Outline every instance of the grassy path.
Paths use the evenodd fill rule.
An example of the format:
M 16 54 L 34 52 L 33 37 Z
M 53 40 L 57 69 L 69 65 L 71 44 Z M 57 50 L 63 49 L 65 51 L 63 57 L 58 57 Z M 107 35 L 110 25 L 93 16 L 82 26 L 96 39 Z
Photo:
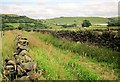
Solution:
M 85 57 L 80 56 L 74 53 L 70 52 L 66 50 L 62 50 L 56 47 L 51 44 L 49 44 L 39 39 L 39 37 L 35 34 L 37 33 L 32 33 L 22 32 L 23 34 L 29 38 L 30 43 L 30 47 L 32 51 L 30 52 L 33 57 L 38 63 L 38 69 L 40 69 L 44 70 L 43 74 L 41 75 L 47 79 L 69 79 L 67 80 L 76 79 L 82 79 L 80 80 L 89 79 L 87 80 L 91 79 L 93 80 L 100 79 L 116 79 L 118 78 L 116 73 L 115 73 L 113 69 L 99 63 L 91 61 L 91 60 Z
M 4 57 L 10 56 L 8 57 L 10 57 L 12 53 L 14 48 L 14 44 L 11 43 L 14 43 L 15 33 L 18 33 L 24 36 L 28 37 L 30 44 L 30 50 L 29 54 L 36 62 L 37 60 L 38 66 L 37 70 L 42 70 L 42 75 L 41 75 L 37 78 L 42 80 L 45 79 L 59 80 L 57 79 L 68 80 L 78 79 L 83 80 L 91 80 L 104 79 L 109 80 L 118 79 L 118 76 L 113 69 L 99 63 L 92 61 L 88 58 L 78 55 L 75 53 L 71 52 L 67 50 L 63 50 L 57 47 L 56 47 L 49 43 L 49 44 L 41 39 L 39 38 L 40 34 L 39 35 L 35 33 L 31 32 L 27 33 L 29 32 L 15 31 L 7 31 L 6 33 L 5 31 L 5 36 L 3 37 L 4 43 L 2 44 L 6 46 L 3 47 L 3 51 Z M 11 38 L 8 38 L 9 37 Z

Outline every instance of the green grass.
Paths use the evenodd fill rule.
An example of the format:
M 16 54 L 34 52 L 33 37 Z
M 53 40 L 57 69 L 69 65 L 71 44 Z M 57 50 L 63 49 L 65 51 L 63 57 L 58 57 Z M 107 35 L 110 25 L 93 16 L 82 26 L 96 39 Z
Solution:
M 61 24 L 74 24 L 75 23 L 81 25 L 81 24 L 83 21 L 84 20 L 89 20 L 92 24 L 96 24 L 107 23 L 107 19 L 106 18 L 96 17 L 64 17 L 62 18 L 55 18 L 46 20 L 46 24 L 50 25 L 48 24 L 53 25 L 54 23 Z M 76 20 L 76 22 L 73 21 Z
M 2 67 L 4 66 L 2 66 L 4 62 L 5 59 L 8 58 L 12 58 L 14 49 L 14 36 L 12 32 L 10 31 L 5 31 L 4 34 L 4 36 L 0 37 L 1 38 L 0 41 L 2 41 L 2 46 L 0 43 L 0 61 L 1 59 L 0 64 L 0 81 L 2 81 L 2 77 L 1 72 L 2 74 Z M 1 47 L 2 47 L 2 48 L 1 49 Z
M 76 79 L 83 80 L 95 80 L 99 79 L 95 73 L 89 70 L 84 66 L 79 64 L 77 64 L 76 59 L 72 58 L 71 58 L 65 62 L 61 65 L 59 64 L 62 62 L 61 59 L 57 58 L 59 59 L 55 59 L 58 57 L 55 58 L 55 55 L 53 58 L 49 56 L 49 54 L 47 52 L 45 53 L 39 51 L 41 50 L 36 48 L 35 50 L 37 55 L 35 60 L 37 60 L 37 61 L 40 65 L 39 64 L 39 68 L 44 69 L 45 69 L 46 73 L 44 76 L 45 77 L 47 78 L 45 79 L 49 79 L 56 80 L 54 79 L 60 80 L 61 78 L 68 80 L 72 80 Z M 60 73 L 61 71 L 61 69 L 63 73 L 64 71 L 64 78 L 63 77 L 61 73 Z M 63 56 L 59 56 L 60 58 Z M 59 67 L 62 69 L 57 68 Z M 57 53 L 56 56 L 58 56 Z M 73 71 L 74 70 L 76 71 Z
M 58 26 L 53 26 L 52 28 L 44 29 L 41 30 L 59 30 L 57 31 L 62 30 L 66 30 L 73 31 L 86 30 L 91 30 L 100 32 L 103 31 L 108 30 L 108 27 L 106 26 L 91 26 L 86 28 L 82 27 L 77 27 L 65 28 Z M 115 28 L 114 26 L 113 28 Z
M 104 26 L 92 26 L 84 29 L 91 30 L 107 30 L 109 28 L 106 26 L 102 27 Z
M 77 54 L 83 55 L 81 54 L 85 55 L 85 56 L 95 60 L 96 61 L 101 62 L 105 62 L 109 64 L 113 64 L 117 67 L 118 67 L 119 59 L 120 58 L 119 55 L 120 53 L 104 47 L 102 48 L 96 47 L 98 46 L 92 46 L 91 44 L 91 46 L 84 43 L 79 43 L 66 41 L 60 40 L 50 35 L 48 35 L 36 33 L 36 36 L 40 37 L 38 38 L 40 39 L 55 46 L 64 50 L 68 50 L 72 52 L 79 53 Z
M 60 51 L 59 49 L 53 48 L 52 49 L 52 45 L 45 46 L 47 45 L 43 42 L 42 42 L 35 37 L 30 37 L 33 39 L 30 39 L 31 50 L 36 54 L 35 60 L 38 62 L 38 69 L 40 69 L 45 70 L 45 74 L 42 75 L 47 79 L 51 79 L 54 80 L 63 79 L 70 80 L 77 79 L 86 80 L 84 79 L 89 80 L 95 80 L 99 79 L 95 72 L 91 70 L 87 69 L 87 67 L 81 64 L 78 64 L 79 60 L 80 61 L 78 56 L 74 55 L 72 56 L 74 57 L 70 57 L 71 54 L 69 52 L 65 51 Z M 39 45 L 38 47 L 34 45 Z M 73 66 L 73 62 L 74 64 L 76 66 Z M 33 42 L 34 40 L 34 44 Z M 28 37 L 28 34 L 27 35 Z M 32 46 L 33 45 L 35 46 Z M 46 48 L 47 47 L 49 48 Z M 74 70 L 76 71 L 73 71 Z
M 93 46 L 89 46 L 85 44 L 77 44 L 73 42 L 65 41 L 58 39 L 49 35 L 38 33 L 31 32 L 19 31 L 15 30 L 17 31 L 6 31 L 5 35 L 3 38 L 4 40 L 4 44 L 2 44 L 8 47 L 4 47 L 4 52 L 3 50 L 4 55 L 2 56 L 7 57 L 11 57 L 12 56 L 11 52 L 13 52 L 14 45 L 14 37 L 15 39 L 14 33 L 17 33 L 22 34 L 22 35 L 27 37 L 29 41 L 30 45 L 29 43 L 30 50 L 29 55 L 37 62 L 38 66 L 37 65 L 37 70 L 42 70 L 42 75 L 37 75 L 38 77 L 38 79 L 42 80 L 42 76 L 44 79 L 51 80 L 78 80 L 76 79 L 85 80 L 100 80 L 104 79 L 107 80 L 114 79 L 118 79 L 118 74 L 120 73 L 116 73 L 115 69 L 117 68 L 114 66 L 115 62 L 113 62 L 113 66 L 112 63 L 110 67 L 109 66 L 110 61 L 108 61 L 100 63 L 102 61 L 98 62 L 95 62 L 98 60 L 92 59 L 91 58 L 91 54 L 95 53 L 94 55 L 98 54 L 97 56 L 102 57 L 100 54 L 103 53 L 103 55 L 107 55 L 110 54 L 110 55 L 114 53 L 115 54 L 119 53 L 118 52 L 114 52 L 109 50 L 110 49 L 101 49 Z M 85 57 L 85 53 L 88 53 L 87 54 Z M 11 39 L 10 39 L 7 37 L 11 37 Z M 11 44 L 9 43 L 13 42 L 13 44 Z M 112 59 L 112 61 L 115 61 L 115 60 Z M 100 49 L 100 53 L 99 50 L 96 49 Z M 108 50 L 108 54 L 106 51 Z M 94 51 L 91 51 L 93 50 L 94 48 Z M 90 53 L 89 55 L 88 52 Z M 111 67 L 114 67 L 114 69 L 113 68 Z M 90 47 L 91 49 L 89 49 Z M 88 50 L 92 50 L 90 51 Z M 10 41 L 12 42 L 9 42 Z M 96 50 L 98 51 L 95 51 Z M 9 52 L 11 53 L 8 53 Z
M 18 28 L 20 24 L 21 23 L 5 23 L 5 24 L 13 26 L 14 28 Z M 27 23 L 29 24 L 34 26 L 34 23 Z M 21 24 L 26 24 L 24 23 L 23 23 Z
M 47 66 L 50 64 L 46 63 L 45 62 L 52 61 L 56 63 L 60 61 L 62 62 L 63 61 L 63 63 L 60 63 L 60 66 L 63 66 L 65 64 L 65 62 L 68 62 L 70 60 L 70 56 L 74 64 L 76 60 L 76 64 L 77 62 L 81 62 L 79 63 L 80 65 L 84 66 L 84 70 L 85 68 L 88 68 L 89 71 L 91 72 L 92 70 L 93 76 L 95 74 L 97 75 L 97 78 L 99 76 L 99 80 L 100 78 L 102 79 L 103 78 L 107 80 L 107 79 L 113 79 L 113 77 L 114 77 L 114 80 L 116 78 L 116 79 L 119 78 L 117 73 L 116 73 L 116 69 L 118 69 L 115 67 L 116 64 L 114 63 L 112 64 L 109 63 L 109 62 L 105 62 L 104 60 L 103 62 L 99 62 L 97 60 L 89 58 L 91 57 L 83 56 L 85 54 L 85 52 L 81 54 L 78 54 L 78 53 L 74 53 L 74 58 L 73 55 L 71 56 L 70 53 L 72 53 L 73 51 L 71 51 L 67 49 L 63 49 L 63 48 L 61 48 L 54 45 L 54 44 L 52 44 L 50 42 L 46 41 L 41 38 L 39 38 L 43 36 L 43 38 L 47 37 L 47 39 L 50 41 L 50 40 L 53 40 L 54 39 L 54 37 L 52 39 L 50 39 L 50 37 L 47 37 L 47 36 L 49 36 L 49 35 L 45 35 L 45 34 L 39 34 L 39 33 L 31 33 L 29 34 L 30 33 L 24 32 L 24 34 L 26 34 L 26 36 L 31 36 L 32 35 L 31 39 L 29 41 L 31 41 L 30 43 L 31 45 L 30 46 L 32 46 L 31 49 L 34 50 L 33 52 L 36 52 L 36 53 L 33 53 L 37 55 L 38 54 L 38 56 L 35 58 L 36 61 L 36 58 L 38 58 L 38 60 L 37 61 L 43 63 L 44 62 L 44 64 L 42 64 L 42 65 L 44 65 L 43 67 L 47 64 Z M 46 55 L 45 57 L 47 57 L 47 58 L 43 58 L 44 59 L 44 61 L 42 61 L 39 59 L 39 57 L 43 56 L 41 54 L 39 55 L 39 53 L 42 53 L 43 54 Z M 47 74 L 45 75 L 45 78 L 49 79 L 48 78 L 51 79 L 52 78 L 51 73 L 49 77 L 49 72 L 47 72 Z M 48 70 L 49 67 L 46 67 L 46 68 L 42 68 L 41 64 L 39 65 L 40 66 L 39 68 L 41 67 L 41 69 L 45 69 L 45 70 Z M 56 40 L 57 42 L 56 45 L 59 44 L 59 41 L 61 41 L 61 40 L 58 41 L 58 40 Z M 53 64 L 51 63 L 50 68 L 51 66 L 54 67 L 54 63 Z M 114 76 L 114 74 L 112 74 L 114 72 L 116 76 Z M 62 44 L 64 45 L 64 42 Z M 104 51 L 102 52 L 104 54 Z M 55 60 L 58 60 L 55 62 Z M 49 44 L 51 44 L 50 46 Z M 51 47 L 53 45 L 53 47 Z M 75 59 L 74 61 L 73 59 Z M 69 68 L 70 70 L 71 68 Z M 73 71 L 71 71 L 73 73 Z M 58 77 L 56 77 L 57 79 Z M 67 41 L 64 41 L 67 42 Z M 106 54 L 107 52 L 105 53 Z M 65 68 L 68 69 L 68 68 Z M 32 41 L 32 40 L 34 40 Z M 36 41 L 36 40 L 38 40 Z M 41 41 L 41 40 L 43 40 Z M 47 42 L 45 43 L 45 42 Z M 35 45 L 33 46 L 33 45 Z M 86 46 L 84 45 L 84 46 Z M 98 49 L 100 49 L 98 48 Z M 110 50 L 108 49 L 110 51 Z M 37 52 L 36 51 L 37 50 Z M 109 52 L 109 53 L 111 53 Z M 106 78 L 108 78 L 106 79 Z M 44 36 L 43 35 L 44 35 Z M 54 43 L 54 42 L 53 42 Z M 70 45 L 70 44 L 69 44 Z M 88 48 L 87 48 L 88 49 Z M 104 50 L 104 49 L 103 49 Z M 112 51 L 111 51 L 112 52 Z M 100 54 L 99 54 L 100 55 Z M 41 56 L 40 55 L 41 55 Z M 52 57 L 51 56 L 52 56 Z M 101 56 L 100 56 L 101 57 Z M 45 60 L 46 60 L 46 61 Z M 68 60 L 68 61 L 67 61 Z M 114 60 L 113 60 L 114 61 Z M 45 62 L 44 62 L 45 61 Z M 96 62 L 97 61 L 97 62 Z M 66 64 L 67 65 L 67 64 Z M 117 64 L 118 65 L 118 64 Z M 57 67 L 56 67 L 57 68 Z M 76 67 L 77 68 L 77 67 Z M 80 69 L 80 68 L 79 68 Z M 97 74 L 96 74 L 97 73 Z M 92 75 L 92 74 L 91 74 Z M 47 75 L 48 75 L 48 76 Z M 75 76 L 75 75 L 74 75 Z M 113 75 L 113 76 L 112 76 Z M 51 78 L 50 77 L 51 77 Z M 55 78 L 55 77 L 54 77 Z M 89 77 L 90 78 L 90 77 Z M 74 78 L 75 79 L 75 78 Z
M 15 45 L 14 42 L 15 37 L 13 33 L 11 32 L 13 31 L 5 31 L 4 36 L 2 38 L 2 52 L 3 60 L 8 57 L 12 57 L 13 56 L 14 46 Z
M 2 41 L 1 30 L 0 33 L 0 60 L 2 60 Z M 2 73 L 1 75 L 2 71 L 2 61 L 0 61 L 0 81 L 2 81 Z
M 90 46 L 86 44 L 80 43 L 78 45 L 78 43 L 66 41 L 60 40 L 50 35 L 41 34 L 40 32 L 40 34 L 38 33 L 36 37 L 38 36 L 40 40 L 42 40 L 48 43 L 49 44 L 51 44 L 58 48 L 62 49 L 63 50 L 68 50 L 69 52 L 73 52 L 80 55 L 80 56 L 84 56 L 90 59 L 91 61 L 100 63 L 101 65 L 106 66 L 109 68 L 109 67 L 117 73 L 118 71 L 118 78 L 120 78 L 119 76 L 120 70 L 119 65 L 120 61 L 119 63 L 120 55 L 119 57 L 120 52 L 114 51 L 105 47 L 100 48 L 96 46 Z
M 19 23 L 5 23 L 5 24 L 13 26 L 15 28 L 19 28 L 17 27 L 21 24 Z

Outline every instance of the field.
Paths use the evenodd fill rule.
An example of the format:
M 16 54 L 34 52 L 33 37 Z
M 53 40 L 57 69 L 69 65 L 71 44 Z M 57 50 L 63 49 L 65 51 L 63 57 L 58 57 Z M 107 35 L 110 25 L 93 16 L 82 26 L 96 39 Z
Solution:
M 101 47 L 90 45 L 85 44 L 87 43 L 80 43 L 72 42 L 65 40 L 59 39 L 49 34 L 44 34 L 37 32 L 30 32 L 15 30 L 11 31 L 6 31 L 5 30 L 4 35 L 2 38 L 2 52 L 3 60 L 8 57 L 12 57 L 13 52 L 15 47 L 14 41 L 16 34 L 17 33 L 27 37 L 29 41 L 29 47 L 30 49 L 29 56 L 33 58 L 33 60 L 37 62 L 38 66 L 37 65 L 37 70 L 41 70 L 41 74 L 36 78 L 39 80 L 116 80 L 120 79 L 120 73 L 119 64 L 118 60 L 120 52 L 114 51 L 105 47 L 99 48 Z M 105 59 L 107 61 L 102 61 L 103 58 L 103 60 Z M 102 59 L 100 60 L 96 59 L 98 58 Z
M 36 28 L 39 29 L 43 28 L 41 29 L 45 28 L 44 29 L 48 28 L 46 29 L 59 30 L 78 30 L 82 29 L 85 30 L 83 29 L 99 31 L 108 30 L 108 27 L 106 26 L 101 26 L 101 24 L 107 24 L 108 22 L 108 18 L 98 17 L 64 17 L 54 18 L 42 20 L 38 20 L 32 19 L 28 17 L 24 16 L 20 16 L 13 14 L 0 14 L 1 17 L 3 17 L 3 31 L 4 29 L 6 30 L 17 29 L 19 27 L 25 29 L 32 29 Z M 84 28 L 80 25 L 83 23 L 83 20 L 89 20 L 92 25 L 93 26 L 91 26 L 88 28 Z M 77 26 L 73 26 L 67 27 L 68 28 L 61 26 L 64 25 L 71 25 L 74 24 Z M 113 27 L 113 28 L 117 29 L 114 27 Z M 111 17 L 114 18 L 116 17 Z M 1 26 L 0 28 L 2 28 Z
M 91 21 L 92 24 L 95 25 L 93 24 L 98 24 L 107 23 L 107 19 L 106 18 L 96 17 L 62 17 L 58 18 L 48 19 L 47 18 L 46 23 L 51 24 L 55 23 L 60 24 L 74 24 L 75 23 L 80 24 L 84 21 L 82 20 L 87 20 Z

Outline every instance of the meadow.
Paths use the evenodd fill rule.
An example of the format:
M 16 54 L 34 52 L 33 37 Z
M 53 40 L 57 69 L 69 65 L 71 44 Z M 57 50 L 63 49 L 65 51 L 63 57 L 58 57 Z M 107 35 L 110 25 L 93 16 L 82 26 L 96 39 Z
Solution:
M 43 34 L 39 32 L 30 32 L 15 30 L 11 31 L 5 31 L 4 35 L 2 38 L 3 43 L 2 44 L 2 52 L 3 60 L 8 57 L 10 57 L 13 55 L 14 45 L 14 40 L 17 32 L 18 33 L 27 37 L 29 41 L 29 49 L 30 47 L 29 56 L 30 56 L 37 62 L 38 66 L 37 65 L 37 70 L 41 70 L 41 74 L 36 78 L 39 80 L 116 80 L 120 79 L 119 72 L 120 74 L 119 61 L 119 57 L 120 52 L 114 51 L 105 47 L 99 48 L 101 47 L 90 45 L 85 44 L 87 43 L 78 43 L 60 39 L 56 38 L 49 34 Z
M 45 21 L 44 22 L 48 24 L 52 24 L 51 25 L 54 23 L 61 24 L 72 24 L 77 23 L 75 24 L 80 24 L 84 21 L 82 20 L 87 20 L 91 21 L 92 24 L 95 25 L 93 24 L 98 24 L 107 23 L 107 18 L 97 17 L 59 17 L 61 18 L 56 18 L 48 19 Z

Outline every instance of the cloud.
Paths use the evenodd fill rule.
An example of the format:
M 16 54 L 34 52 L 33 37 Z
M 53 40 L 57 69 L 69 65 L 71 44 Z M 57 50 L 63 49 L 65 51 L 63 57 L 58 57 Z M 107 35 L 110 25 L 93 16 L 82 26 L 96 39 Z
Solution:
M 35 2 L 40 3 L 46 3 L 48 1 L 46 0 L 35 0 Z
M 113 16 L 117 16 L 118 8 L 117 3 L 113 2 L 102 2 L 104 3 L 99 2 L 101 3 L 95 2 L 90 4 L 88 3 L 83 4 L 77 3 L 68 3 L 58 4 L 57 8 L 54 10 L 58 10 L 60 12 L 57 12 L 62 14 L 62 15 L 69 16 L 102 16 L 106 17 Z M 60 13 L 62 12 L 64 12 L 64 13 Z
M 24 0 L 21 0 L 22 3 L 18 4 L 2 4 L 2 6 L 0 8 L 1 14 L 12 13 L 20 15 L 24 15 L 34 18 L 50 18 L 64 16 L 104 16 L 102 17 L 117 16 L 118 14 L 118 5 L 117 0 L 112 0 L 108 1 L 102 0 L 91 0 L 93 1 L 88 0 L 76 3 L 75 1 L 77 0 L 74 0 L 74 4 L 73 2 L 65 3 L 64 2 L 64 1 L 60 3 L 51 4 L 52 2 L 50 4 L 48 0 L 28 0 L 32 3 L 28 4 L 27 3 L 21 4 L 23 3 L 22 1 Z M 16 0 L 14 0 L 15 3 Z

